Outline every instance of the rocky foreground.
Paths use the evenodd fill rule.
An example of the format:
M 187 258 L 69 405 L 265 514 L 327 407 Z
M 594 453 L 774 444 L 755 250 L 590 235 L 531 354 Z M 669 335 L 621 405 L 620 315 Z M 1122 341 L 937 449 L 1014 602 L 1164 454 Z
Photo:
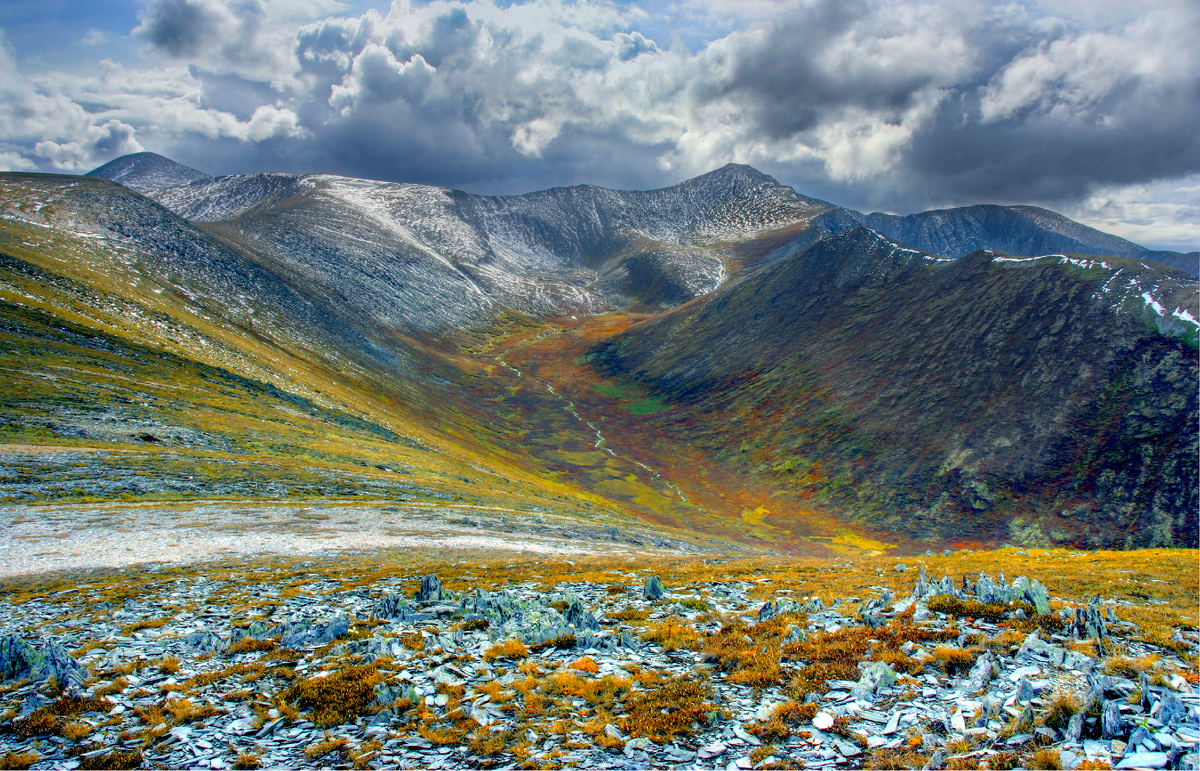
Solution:
M 873 570 L 843 564 L 844 583 L 792 582 L 769 572 L 757 579 L 712 560 L 702 578 L 664 580 L 635 561 L 618 564 L 603 577 L 568 562 L 555 576 L 535 565 L 511 568 L 527 580 L 498 579 L 485 564 L 446 563 L 439 576 L 412 569 L 355 573 L 314 562 L 255 568 L 154 569 L 6 588 L 0 611 L 7 633 L 0 641 L 0 768 L 561 767 L 596 768 L 1194 768 L 1200 765 L 1200 709 L 1194 624 L 1176 628 L 1157 646 L 1139 632 L 1135 603 L 1119 597 L 1056 597 L 1036 578 L 931 573 L 892 562 Z

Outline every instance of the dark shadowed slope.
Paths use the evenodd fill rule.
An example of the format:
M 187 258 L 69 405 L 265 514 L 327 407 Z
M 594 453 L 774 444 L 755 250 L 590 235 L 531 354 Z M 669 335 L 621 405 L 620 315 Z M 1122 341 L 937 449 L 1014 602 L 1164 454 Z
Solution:
M 1181 273 L 1161 271 L 1128 259 L 1070 256 L 1018 259 L 984 251 L 949 261 L 904 248 L 865 227 L 844 232 L 597 346 L 594 362 L 605 374 L 631 377 L 680 407 L 658 419 L 677 437 L 703 444 L 734 467 L 747 468 L 792 495 L 811 496 L 853 517 L 916 539 L 931 534 L 961 541 L 1135 545 L 1197 544 L 1197 283 Z

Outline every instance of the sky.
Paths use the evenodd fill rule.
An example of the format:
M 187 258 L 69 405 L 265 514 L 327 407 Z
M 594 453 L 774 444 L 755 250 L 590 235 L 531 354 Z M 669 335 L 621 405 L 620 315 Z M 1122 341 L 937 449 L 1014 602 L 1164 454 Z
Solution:
M 910 212 L 980 203 L 1040 205 L 1152 248 L 1190 251 L 1200 247 L 1200 59 L 1193 41 L 1200 28 L 1200 4 L 1192 0 L 1030 0 L 1024 3 L 965 0 L 442 0 L 89 0 L 4 0 L 0 5 L 0 170 L 83 173 L 125 153 L 151 150 L 213 175 L 257 172 L 324 173 L 449 186 L 479 193 L 513 193 L 584 183 L 631 190 L 666 186 L 733 162 L 750 164 L 804 194 L 866 211 Z

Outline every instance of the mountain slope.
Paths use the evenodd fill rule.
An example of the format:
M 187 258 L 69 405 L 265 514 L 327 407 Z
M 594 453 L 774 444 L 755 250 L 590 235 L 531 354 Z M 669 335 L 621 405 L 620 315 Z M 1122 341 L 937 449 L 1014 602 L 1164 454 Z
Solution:
M 86 175 L 109 179 L 131 189 L 144 193 L 162 188 L 211 178 L 208 175 L 152 152 L 141 152 L 120 157 L 91 171 Z
M 730 166 L 684 183 L 656 191 L 613 191 L 590 186 L 554 189 L 520 196 L 487 197 L 427 186 L 363 181 L 330 176 L 250 175 L 209 179 L 154 191 L 153 198 L 184 217 L 206 224 L 208 231 L 311 287 L 311 294 L 338 296 L 339 302 L 383 326 L 429 334 L 489 322 L 505 308 L 536 314 L 586 314 L 638 304 L 656 308 L 674 305 L 711 291 L 725 279 L 726 243 L 810 218 L 829 206 L 801 196 L 749 167 Z
M 557 510 L 606 519 L 617 510 L 605 501 L 559 484 L 523 455 L 517 432 L 475 403 L 474 392 L 458 384 L 479 368 L 357 319 L 333 299 L 304 296 L 284 279 L 137 193 L 99 178 L 6 174 L 0 176 L 0 401 L 0 443 L 7 447 L 0 483 L 0 500 L 15 502 L 161 498 L 354 497 L 399 500 L 456 500 L 533 510 L 553 504 Z
M 1021 260 L 981 251 L 953 261 L 915 252 L 862 227 L 835 235 L 707 296 L 633 328 L 593 349 L 594 365 L 606 375 L 629 378 L 679 407 L 656 420 L 678 441 L 699 443 L 731 465 L 769 480 L 787 495 L 809 496 L 850 516 L 910 538 L 935 536 L 965 542 L 1021 541 L 1129 545 L 1197 544 L 1197 286 L 1181 273 L 1164 273 L 1131 260 L 1059 256 Z

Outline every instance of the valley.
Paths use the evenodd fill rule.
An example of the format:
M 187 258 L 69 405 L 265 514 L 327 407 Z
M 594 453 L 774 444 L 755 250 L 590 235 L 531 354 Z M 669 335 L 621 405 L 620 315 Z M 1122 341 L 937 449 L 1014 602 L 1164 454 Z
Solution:
M 103 502 L 276 501 L 461 504 L 647 527 L 705 547 L 816 556 L 1000 545 L 1195 546 L 1198 284 L 1185 272 L 1121 256 L 1012 257 L 996 251 L 961 252 L 973 237 L 1029 245 L 1066 244 L 1137 253 L 1137 246 L 1029 208 L 946 211 L 904 221 L 946 257 L 910 248 L 858 223 L 896 229 L 900 223 L 805 197 L 748 167 L 730 166 L 662 191 L 610 191 L 586 186 L 492 199 L 439 189 L 311 175 L 207 176 L 156 157 L 131 156 L 113 168 L 146 195 L 96 177 L 6 175 L 0 204 L 0 361 L 9 385 L 0 396 L 0 437 L 8 449 L 0 501 L 14 506 Z
M 1032 207 L 971 207 L 903 217 L 857 212 L 802 195 L 749 167 L 732 165 L 658 191 L 614 191 L 585 185 L 509 197 L 323 175 L 209 175 L 142 152 L 82 176 L 0 173 L 0 638 L 0 766 L 15 768 L 662 768 L 1192 768 L 1200 755 L 1197 590 L 1200 292 L 1191 254 L 1160 254 Z

